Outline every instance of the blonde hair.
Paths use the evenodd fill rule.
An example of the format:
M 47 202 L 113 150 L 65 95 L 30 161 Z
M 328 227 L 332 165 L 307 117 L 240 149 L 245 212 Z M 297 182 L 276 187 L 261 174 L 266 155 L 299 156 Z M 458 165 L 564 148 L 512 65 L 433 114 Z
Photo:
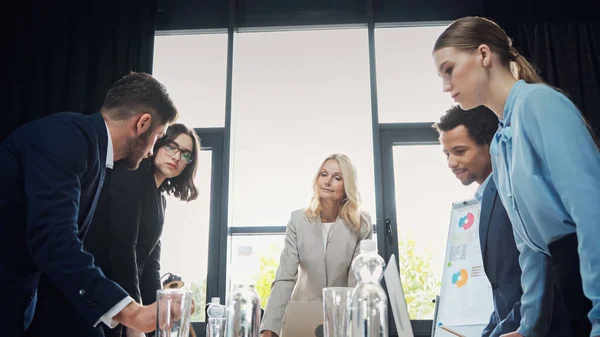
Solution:
M 359 231 L 363 222 L 366 222 L 366 217 L 360 209 L 361 203 L 360 194 L 358 190 L 357 176 L 355 167 L 349 157 L 343 154 L 336 153 L 329 156 L 322 162 L 313 181 L 313 196 L 308 207 L 305 211 L 305 215 L 309 221 L 317 221 L 320 217 L 323 207 L 318 194 L 318 187 L 317 183 L 321 170 L 327 161 L 334 160 L 340 165 L 341 171 L 343 177 L 345 196 L 341 202 L 339 215 L 352 230 Z

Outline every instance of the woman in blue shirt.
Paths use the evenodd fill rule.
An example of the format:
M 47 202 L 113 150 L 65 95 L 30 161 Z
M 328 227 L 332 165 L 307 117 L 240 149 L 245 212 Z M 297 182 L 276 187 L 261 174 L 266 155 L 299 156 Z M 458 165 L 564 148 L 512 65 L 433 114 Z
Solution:
M 478 17 L 465 17 L 454 22 L 440 35 L 434 47 L 433 56 L 445 90 L 465 111 L 484 104 L 499 116 L 499 127 L 490 147 L 492 157 L 494 178 L 498 185 L 499 194 L 513 225 L 516 243 L 519 250 L 523 289 L 521 326 L 518 330 L 505 336 L 537 336 L 536 326 L 548 319 L 552 301 L 552 287 L 555 281 L 568 308 L 574 336 L 596 336 L 600 336 L 600 197 L 600 154 L 586 123 L 573 103 L 557 90 L 543 83 L 530 63 L 512 47 L 512 41 L 500 27 L 492 21 Z

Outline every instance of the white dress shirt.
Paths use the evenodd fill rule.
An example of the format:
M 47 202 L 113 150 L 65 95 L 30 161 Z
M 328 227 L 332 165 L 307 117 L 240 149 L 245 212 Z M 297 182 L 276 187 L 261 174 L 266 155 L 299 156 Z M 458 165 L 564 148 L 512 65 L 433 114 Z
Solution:
M 120 312 L 129 304 L 134 301 L 132 297 L 128 296 L 120 301 L 107 312 L 94 324 L 94 328 L 96 326 L 101 322 L 102 322 L 112 329 L 118 325 L 118 323 L 112 319 Z M 106 167 L 112 169 L 114 165 L 114 152 L 113 145 L 109 129 L 105 122 L 108 137 L 107 148 Z

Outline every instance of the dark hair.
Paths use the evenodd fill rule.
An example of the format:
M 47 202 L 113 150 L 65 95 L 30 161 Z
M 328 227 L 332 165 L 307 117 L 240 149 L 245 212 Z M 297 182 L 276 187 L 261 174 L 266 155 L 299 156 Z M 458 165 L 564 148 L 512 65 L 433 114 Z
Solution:
M 131 72 L 112 85 L 107 93 L 101 109 L 102 113 L 114 120 L 126 120 L 142 112 L 150 113 L 153 116 L 152 127 L 159 125 L 176 121 L 178 117 L 178 112 L 167 92 L 165 86 L 148 74 L 140 72 Z
M 511 39 L 501 27 L 490 19 L 472 16 L 470 17 L 464 17 L 453 22 L 438 38 L 434 46 L 434 51 L 449 47 L 453 47 L 465 51 L 472 52 L 476 50 L 480 45 L 485 44 L 498 56 L 503 66 L 510 70 L 510 61 L 515 62 L 518 68 L 518 73 L 519 79 L 523 79 L 526 83 L 543 83 L 534 66 L 513 47 Z
M 173 196 L 183 201 L 190 201 L 195 200 L 198 196 L 198 190 L 194 183 L 194 179 L 197 171 L 199 154 L 201 147 L 199 138 L 193 129 L 189 129 L 183 124 L 176 123 L 171 125 L 167 130 L 164 136 L 159 139 L 155 144 L 153 151 L 154 155 L 152 158 L 152 165 L 154 165 L 154 157 L 160 148 L 170 142 L 175 140 L 180 134 L 188 134 L 192 139 L 193 147 L 192 151 L 193 161 L 187 165 L 180 175 L 172 178 L 168 178 L 163 182 L 159 188 L 160 192 L 164 191 L 168 194 Z
M 498 128 L 498 118 L 490 109 L 482 105 L 470 110 L 465 111 L 457 105 L 448 110 L 433 127 L 439 132 L 449 131 L 461 125 L 465 126 L 470 137 L 479 145 L 490 145 L 494 135 Z

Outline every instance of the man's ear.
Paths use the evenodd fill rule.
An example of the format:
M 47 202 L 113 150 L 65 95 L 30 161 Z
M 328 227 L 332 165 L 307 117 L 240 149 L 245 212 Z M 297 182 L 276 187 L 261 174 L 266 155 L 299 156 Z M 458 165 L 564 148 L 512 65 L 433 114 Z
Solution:
M 152 118 L 151 114 L 147 113 L 142 113 L 139 117 L 136 124 L 136 136 L 139 136 L 150 130 L 152 123 Z

